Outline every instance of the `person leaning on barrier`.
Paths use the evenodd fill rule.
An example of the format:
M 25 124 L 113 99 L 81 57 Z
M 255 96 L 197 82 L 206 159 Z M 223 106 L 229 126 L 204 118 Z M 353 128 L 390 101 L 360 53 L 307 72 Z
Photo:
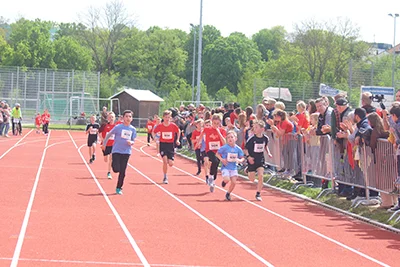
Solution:
M 400 210 L 400 197 L 399 193 L 400 181 L 400 106 L 394 106 L 390 109 L 391 121 L 391 130 L 394 134 L 395 138 L 394 146 L 396 150 L 397 168 L 397 177 L 394 184 L 394 189 L 391 193 L 398 194 L 398 200 L 397 205 L 388 210 L 392 212 Z
M 331 130 L 331 118 L 333 110 L 331 107 L 329 107 L 325 99 L 324 98 L 320 98 L 316 100 L 316 107 L 318 112 L 320 113 L 318 122 L 318 126 L 316 131 L 316 135 L 323 135 L 330 134 Z

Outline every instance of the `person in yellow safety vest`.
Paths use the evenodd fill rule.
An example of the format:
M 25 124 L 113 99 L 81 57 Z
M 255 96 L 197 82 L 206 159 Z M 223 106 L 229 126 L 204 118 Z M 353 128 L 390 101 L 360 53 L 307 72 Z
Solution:
M 16 103 L 14 108 L 13 108 L 11 112 L 12 122 L 12 129 L 13 135 L 17 135 L 19 133 L 19 135 L 22 135 L 22 127 L 21 123 L 22 117 L 22 112 L 19 103 Z M 15 133 L 15 128 L 17 124 L 19 126 L 18 133 L 16 131 Z

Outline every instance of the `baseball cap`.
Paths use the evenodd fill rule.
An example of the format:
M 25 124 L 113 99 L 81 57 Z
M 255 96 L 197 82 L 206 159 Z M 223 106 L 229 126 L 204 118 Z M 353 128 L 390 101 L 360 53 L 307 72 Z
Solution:
M 344 98 L 340 98 L 336 100 L 336 105 L 340 106 L 344 106 L 348 104 L 350 102 L 346 101 L 348 100 Z

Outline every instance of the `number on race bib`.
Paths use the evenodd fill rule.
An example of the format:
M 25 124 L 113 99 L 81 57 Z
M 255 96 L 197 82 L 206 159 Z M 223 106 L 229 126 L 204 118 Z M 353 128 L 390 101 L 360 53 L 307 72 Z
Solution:
M 173 138 L 172 133 L 173 132 L 162 132 L 162 138 L 166 140 L 169 140 Z
M 97 134 L 97 129 L 92 129 L 91 131 L 90 129 L 90 134 L 94 135 Z
M 14 124 L 15 123 L 19 123 L 21 121 L 18 119 L 13 119 Z
M 218 141 L 214 142 L 209 142 L 209 146 L 210 150 L 218 150 L 220 147 L 220 142 Z
M 115 134 L 112 134 L 109 139 L 110 140 L 114 140 L 115 136 Z
M 130 140 L 132 136 L 132 131 L 123 129 L 121 133 L 121 138 L 125 139 Z
M 238 154 L 236 153 L 228 153 L 227 157 L 227 161 L 230 162 L 237 162 L 238 156 Z
M 262 153 L 264 150 L 264 146 L 265 146 L 263 142 L 263 144 L 259 144 L 255 143 L 254 146 L 254 152 L 257 153 Z

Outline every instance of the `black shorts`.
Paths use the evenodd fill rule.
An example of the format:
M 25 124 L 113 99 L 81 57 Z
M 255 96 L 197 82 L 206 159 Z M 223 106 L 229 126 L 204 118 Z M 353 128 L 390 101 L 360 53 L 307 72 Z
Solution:
M 210 150 L 210 152 L 209 150 L 206 154 L 206 156 L 209 158 L 210 162 L 213 162 L 219 159 L 216 157 L 216 153 L 215 152 Z
M 206 151 L 201 151 L 200 154 L 203 159 L 207 157 L 208 159 L 207 153 L 206 155 Z
M 87 145 L 88 147 L 92 147 L 93 144 L 97 143 L 97 135 L 94 137 L 93 137 L 89 135 L 88 138 Z
M 160 152 L 160 154 L 162 157 L 167 156 L 168 159 L 173 160 L 174 160 L 174 144 L 172 143 L 160 142 L 159 146 Z
M 258 168 L 264 168 L 264 158 L 260 159 L 254 159 L 254 164 L 250 164 L 248 161 L 248 167 L 247 171 L 250 172 L 256 172 Z
M 106 146 L 105 150 L 103 151 L 103 155 L 106 156 L 111 154 L 112 152 L 112 146 Z

